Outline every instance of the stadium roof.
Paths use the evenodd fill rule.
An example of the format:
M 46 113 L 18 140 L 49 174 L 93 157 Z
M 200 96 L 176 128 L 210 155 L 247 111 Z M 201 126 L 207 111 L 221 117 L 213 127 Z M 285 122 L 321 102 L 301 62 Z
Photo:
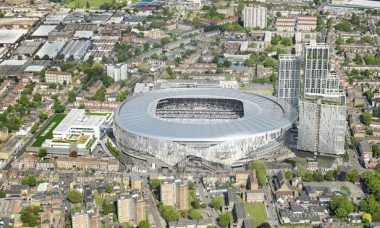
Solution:
M 283 128 L 288 128 L 297 119 L 297 110 L 283 100 L 274 97 L 225 89 L 172 89 L 168 90 L 160 90 L 135 96 L 128 99 L 121 104 L 116 111 L 115 120 L 118 125 L 127 132 L 140 136 L 177 141 L 223 141 L 250 137 L 254 134 L 263 134 Z M 244 110 L 244 116 L 237 119 L 164 119 L 157 117 L 155 113 L 158 101 L 167 98 L 204 98 L 235 99 L 243 102 Z

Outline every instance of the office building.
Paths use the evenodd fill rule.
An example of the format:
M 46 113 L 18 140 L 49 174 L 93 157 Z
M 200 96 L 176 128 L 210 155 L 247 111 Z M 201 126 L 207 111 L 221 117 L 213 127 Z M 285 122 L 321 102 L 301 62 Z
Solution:
M 123 63 L 118 63 L 120 64 L 107 64 L 106 67 L 107 71 L 107 75 L 113 78 L 115 80 L 113 81 L 126 80 L 128 76 L 127 71 L 127 64 Z
M 72 214 L 72 227 L 75 228 L 90 228 L 90 225 L 89 216 L 86 212 L 80 211 L 79 211 Z
M 300 102 L 299 111 L 298 143 L 296 147 L 300 150 L 308 151 L 316 153 L 329 154 L 344 154 L 344 139 L 346 127 L 346 115 L 347 107 L 339 105 L 329 105 L 318 102 L 311 102 L 306 100 Z
M 242 12 L 242 19 L 244 23 L 244 27 L 249 27 L 254 28 L 256 27 L 263 28 L 267 26 L 267 9 L 264 7 L 259 7 L 245 6 L 245 7 Z
M 160 189 L 160 193 L 161 201 L 164 205 L 176 207 L 182 210 L 184 210 L 188 209 L 188 188 L 187 183 L 178 182 L 171 180 L 167 180 L 169 181 L 165 181 L 161 182 Z
M 279 55 L 278 82 L 278 97 L 286 101 L 291 104 L 295 107 L 298 107 L 299 100 L 300 84 L 301 60 L 294 55 Z

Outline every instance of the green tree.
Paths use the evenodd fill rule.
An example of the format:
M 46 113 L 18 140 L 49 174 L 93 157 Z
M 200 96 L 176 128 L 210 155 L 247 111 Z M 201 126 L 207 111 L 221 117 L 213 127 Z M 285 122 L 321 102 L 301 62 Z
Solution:
M 371 214 L 379 213 L 380 211 L 380 202 L 376 200 L 376 198 L 371 194 L 364 199 L 360 201 L 359 207 L 361 211 L 364 211 Z
M 336 195 L 330 200 L 329 205 L 331 210 L 337 217 L 342 218 L 347 217 L 348 214 L 354 211 L 354 206 L 353 204 L 348 197 L 344 196 Z
M 291 179 L 293 174 L 292 175 L 292 171 L 289 170 L 285 172 L 285 176 L 287 179 Z
M 33 96 L 33 101 L 36 102 L 41 102 L 42 100 L 42 95 L 39 93 L 35 93 Z
M 199 210 L 197 209 L 191 209 L 189 213 L 189 215 L 190 219 L 195 220 L 201 219 L 203 218 Z
M 77 190 L 70 190 L 67 194 L 67 196 L 66 196 L 68 200 L 72 203 L 78 203 L 83 201 L 83 197 L 81 193 Z
M 102 203 L 102 206 L 104 214 L 108 214 L 117 212 L 116 211 L 116 208 L 114 204 L 115 203 L 109 202 L 111 203 L 106 203 L 108 202 L 104 199 Z
M 113 191 L 113 187 L 109 185 L 106 187 L 106 192 L 109 193 L 111 193 Z
M 314 172 L 313 175 L 313 180 L 315 181 L 322 182 L 324 179 L 324 177 L 322 173 L 318 170 Z
M 211 207 L 215 209 L 216 210 L 220 210 L 223 204 L 223 198 L 221 197 L 213 197 L 211 200 Z
M 90 5 L 88 1 L 86 3 L 86 7 L 87 9 L 90 8 Z
M 158 179 L 154 179 L 153 178 L 152 183 L 151 185 L 153 190 L 158 190 L 160 186 L 160 180 Z
M 46 156 L 47 154 L 47 149 L 43 148 L 41 148 L 38 153 L 38 157 L 40 157 L 41 158 Z
M 248 165 L 250 170 L 254 170 L 256 171 L 259 185 L 263 187 L 264 186 L 266 185 L 267 181 L 266 174 L 267 170 L 266 166 L 264 162 L 260 160 L 256 160 Z
M 31 175 L 29 176 L 28 177 L 28 185 L 31 186 L 36 186 L 37 185 L 37 181 L 35 176 Z
M 171 206 L 163 206 L 162 212 L 161 212 L 164 219 L 168 222 L 170 222 L 175 221 L 179 219 L 181 215 L 179 211 L 173 207 Z
M 232 217 L 230 212 L 226 212 L 221 214 L 220 213 L 218 224 L 222 227 L 228 227 L 231 221 L 232 221 Z
M 37 124 L 34 124 L 31 129 L 31 133 L 34 134 L 36 131 L 37 133 L 38 128 L 39 128 Z
M 328 181 L 334 181 L 334 171 L 333 170 L 329 170 L 329 172 L 328 170 L 325 176 L 325 179 Z
M 39 225 L 39 223 L 38 221 L 40 208 L 35 206 L 27 206 L 29 207 L 25 207 L 21 212 L 21 214 L 20 218 L 23 223 L 23 226 L 30 227 L 35 227 Z
M 68 93 L 68 98 L 69 102 L 73 102 L 76 101 L 76 94 L 74 90 L 70 90 Z
M 148 221 L 144 220 L 140 221 L 140 222 L 137 227 L 138 228 L 150 228 L 151 227 Z
M 370 112 L 366 111 L 362 114 L 362 122 L 366 125 L 368 126 L 372 121 L 372 114 Z
M 0 191 L 0 198 L 6 198 L 6 194 L 5 191 Z
M 351 144 L 354 149 L 355 149 L 359 146 L 359 142 L 358 139 L 357 139 L 353 137 L 351 139 Z
M 281 17 L 282 16 L 281 12 L 277 11 L 276 13 L 276 17 Z
M 347 173 L 346 178 L 346 180 L 354 183 L 355 182 L 359 181 L 359 179 L 360 175 L 358 170 L 356 169 L 352 169 Z

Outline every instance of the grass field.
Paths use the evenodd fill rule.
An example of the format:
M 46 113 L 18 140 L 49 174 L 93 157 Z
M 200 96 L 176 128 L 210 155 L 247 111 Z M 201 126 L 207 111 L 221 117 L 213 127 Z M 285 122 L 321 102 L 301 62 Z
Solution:
M 102 209 L 102 201 L 99 193 L 96 189 L 94 192 L 95 202 L 96 206 L 97 205 L 100 210 Z
M 79 7 L 82 8 L 86 8 L 86 5 L 87 1 L 89 2 L 90 8 L 99 8 L 99 6 L 105 2 L 110 1 L 110 0 L 74 0 L 67 3 L 66 6 L 70 8 L 75 8 L 79 3 Z
M 244 202 L 244 206 L 246 213 L 247 219 L 251 219 L 253 222 L 255 227 L 256 227 L 263 223 L 267 221 L 267 216 L 264 204 L 262 203 L 248 203 Z
M 45 126 L 35 138 L 31 145 L 31 147 L 41 147 L 42 143 L 46 140 L 44 139 L 52 139 L 53 137 L 53 131 L 65 117 L 67 115 L 65 114 L 56 114 L 52 120 Z

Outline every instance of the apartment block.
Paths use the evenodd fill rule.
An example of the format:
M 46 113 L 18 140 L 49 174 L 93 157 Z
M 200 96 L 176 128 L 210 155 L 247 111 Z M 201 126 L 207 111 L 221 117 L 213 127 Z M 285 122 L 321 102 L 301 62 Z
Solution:
M 326 154 L 344 154 L 344 139 L 346 127 L 346 117 L 347 107 L 338 105 L 329 105 L 316 102 L 302 101 L 299 107 L 299 116 L 298 139 L 297 149 L 301 150 Z
M 249 27 L 254 28 L 256 27 L 263 28 L 267 26 L 267 8 L 263 7 L 259 7 L 245 6 L 245 7 L 242 12 L 242 19 L 244 23 L 244 27 Z
M 80 211 L 79 211 L 72 214 L 72 227 L 75 228 L 90 228 L 90 225 L 89 216 L 86 212 Z
M 67 84 L 71 84 L 72 82 L 72 78 L 71 74 L 67 72 L 55 71 L 47 71 L 45 75 L 46 81 L 47 83 L 51 83 L 64 84 L 65 80 Z
M 128 195 L 124 196 L 121 196 L 117 201 L 117 212 L 120 224 L 125 222 L 135 224 L 137 225 L 140 221 L 145 220 L 146 220 L 146 214 L 145 201 L 139 196 L 135 197 L 134 195 Z
M 120 63 L 118 64 L 107 64 L 106 67 L 107 75 L 114 79 L 114 81 L 126 80 L 128 76 L 127 68 L 127 64 Z
M 188 209 L 188 187 L 186 182 L 182 182 L 170 180 L 166 181 L 161 182 L 160 189 L 160 193 L 161 201 L 164 205 L 176 207 L 182 210 L 184 210 Z
M 293 105 L 294 107 L 298 107 L 300 92 L 301 62 L 300 58 L 299 58 L 294 55 L 279 55 L 278 80 L 278 87 L 277 91 L 278 98 L 282 99 Z

